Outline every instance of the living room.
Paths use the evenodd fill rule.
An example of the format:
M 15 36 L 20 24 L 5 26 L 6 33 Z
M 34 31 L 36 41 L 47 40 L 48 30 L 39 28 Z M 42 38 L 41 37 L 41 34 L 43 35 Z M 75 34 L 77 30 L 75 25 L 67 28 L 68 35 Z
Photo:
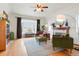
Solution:
M 62 55 L 66 56 L 70 56 L 68 55 L 75 56 L 79 56 L 79 41 L 78 37 L 79 33 L 79 11 L 78 13 L 79 8 L 79 4 L 77 3 L 4 3 L 0 4 L 0 12 L 1 10 L 0 14 L 2 17 L 2 12 L 5 11 L 4 14 L 6 13 L 8 18 L 9 24 L 9 34 L 7 34 L 11 37 L 9 37 L 10 39 L 6 42 L 9 42 L 5 45 L 7 45 L 6 50 L 1 53 L 0 54 L 1 55 L 5 55 L 10 56 L 8 55 L 15 56 L 13 55 L 17 56 L 20 55 L 37 56 L 64 56 Z M 72 42 L 72 40 L 67 42 L 66 44 L 65 42 L 65 45 L 70 44 L 71 47 L 69 48 L 73 48 L 71 54 L 68 54 L 71 52 L 68 50 L 63 49 L 65 48 L 60 48 L 60 47 L 55 49 L 55 51 L 52 47 L 53 43 L 52 44 L 52 40 L 54 40 L 53 36 L 54 34 L 59 35 L 61 35 L 65 36 L 66 34 L 74 40 Z M 44 41 L 40 42 L 41 40 L 41 39 L 45 38 Z M 59 33 L 54 33 L 57 31 Z M 64 53 L 65 51 L 69 53 Z M 15 51 L 19 51 L 19 53 L 17 52 Z M 46 34 L 46 35 L 43 34 L 47 33 Z M 58 45 L 60 45 L 59 42 Z M 10 52 L 13 51 L 13 53 Z M 45 32 L 43 31 L 46 30 Z M 44 35 L 45 37 L 42 36 Z M 62 40 L 64 40 L 63 38 Z M 62 43 L 61 41 L 60 43 Z M 6 52 L 7 51 L 9 52 Z M 36 53 L 37 52 L 39 53 Z

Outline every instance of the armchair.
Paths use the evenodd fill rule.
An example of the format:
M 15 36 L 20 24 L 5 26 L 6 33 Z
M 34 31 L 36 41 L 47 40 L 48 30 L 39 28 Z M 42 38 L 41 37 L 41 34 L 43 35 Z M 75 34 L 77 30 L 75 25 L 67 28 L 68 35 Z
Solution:
M 70 49 L 70 54 L 71 54 L 73 47 L 73 38 L 72 38 L 68 36 L 58 36 L 54 35 L 53 38 L 52 43 L 54 50 L 56 46 L 57 47 L 66 49 Z

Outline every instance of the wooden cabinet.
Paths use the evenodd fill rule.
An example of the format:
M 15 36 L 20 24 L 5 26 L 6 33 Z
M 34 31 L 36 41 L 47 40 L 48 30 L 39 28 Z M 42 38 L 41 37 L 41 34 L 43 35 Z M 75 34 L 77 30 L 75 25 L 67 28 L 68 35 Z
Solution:
M 7 25 L 8 17 L 7 13 L 3 10 L 4 11 L 0 13 L 0 51 L 6 50 L 6 46 L 7 42 L 6 44 L 7 40 Z
M 7 20 L 3 19 L 1 20 L 0 21 L 0 50 L 5 50 L 6 48 L 6 21 Z

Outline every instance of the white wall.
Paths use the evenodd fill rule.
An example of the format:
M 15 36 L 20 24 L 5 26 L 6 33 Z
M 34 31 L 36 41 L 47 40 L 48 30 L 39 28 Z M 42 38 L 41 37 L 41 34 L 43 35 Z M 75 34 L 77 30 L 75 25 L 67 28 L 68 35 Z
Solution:
M 77 39 L 78 41 L 77 35 L 78 35 L 76 31 L 76 18 L 72 16 L 67 16 L 68 22 L 68 23 L 70 27 L 69 33 L 72 38 L 74 38 L 74 44 L 77 44 L 78 43 Z
M 4 3 L 0 3 L 0 13 L 4 10 L 8 15 L 10 11 L 9 4 Z
M 8 15 L 8 19 L 10 22 L 10 31 L 13 31 L 15 34 L 15 39 L 16 37 L 16 21 L 17 23 L 16 19 L 11 12 L 10 5 L 6 3 L 0 3 L 0 13 L 2 13 L 3 9 Z
M 11 12 L 9 16 L 10 26 L 10 32 L 14 32 L 14 36 L 16 39 L 17 35 L 17 20 L 15 16 L 14 16 Z

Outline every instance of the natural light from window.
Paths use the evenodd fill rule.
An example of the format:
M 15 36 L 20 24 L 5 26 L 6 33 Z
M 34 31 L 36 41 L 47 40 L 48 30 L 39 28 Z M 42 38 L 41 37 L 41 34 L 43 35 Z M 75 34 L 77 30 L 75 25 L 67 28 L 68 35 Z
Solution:
M 24 19 L 23 18 L 21 22 L 22 24 L 22 34 L 35 34 L 36 33 L 37 25 L 37 21 L 35 20 Z

